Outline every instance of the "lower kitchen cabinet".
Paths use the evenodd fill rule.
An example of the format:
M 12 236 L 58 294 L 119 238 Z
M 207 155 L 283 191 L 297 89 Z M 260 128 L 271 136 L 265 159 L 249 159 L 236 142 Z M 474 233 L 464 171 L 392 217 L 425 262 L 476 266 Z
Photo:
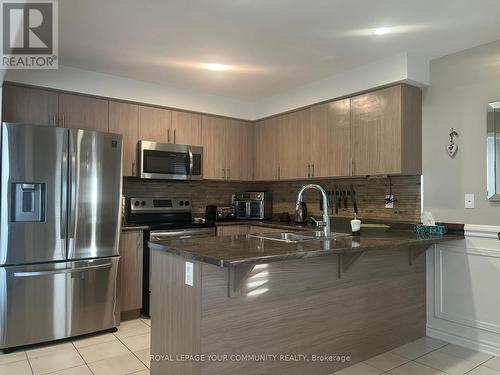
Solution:
M 121 233 L 119 250 L 121 259 L 120 257 L 118 276 L 118 295 L 120 310 L 121 312 L 134 311 L 142 308 L 143 278 L 143 231 L 122 231 Z

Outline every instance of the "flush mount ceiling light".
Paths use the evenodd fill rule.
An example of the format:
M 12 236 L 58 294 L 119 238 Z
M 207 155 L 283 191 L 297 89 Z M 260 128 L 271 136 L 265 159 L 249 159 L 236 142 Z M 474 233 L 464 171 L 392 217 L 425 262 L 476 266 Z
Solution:
M 204 69 L 212 71 L 217 71 L 217 72 L 221 71 L 225 71 L 230 70 L 230 66 L 224 64 L 212 63 L 205 63 L 201 65 Z
M 375 28 L 374 34 L 377 35 L 383 35 L 387 34 L 391 32 L 391 28 L 387 27 L 381 27 L 376 29 Z

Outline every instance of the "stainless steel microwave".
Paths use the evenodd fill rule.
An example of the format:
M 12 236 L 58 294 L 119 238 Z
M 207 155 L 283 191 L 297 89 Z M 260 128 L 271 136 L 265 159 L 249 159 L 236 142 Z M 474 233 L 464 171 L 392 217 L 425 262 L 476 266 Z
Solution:
M 159 179 L 182 180 L 201 180 L 203 176 L 202 172 L 203 168 L 203 148 L 196 146 L 160 143 L 147 141 L 138 142 L 139 176 L 145 179 Z

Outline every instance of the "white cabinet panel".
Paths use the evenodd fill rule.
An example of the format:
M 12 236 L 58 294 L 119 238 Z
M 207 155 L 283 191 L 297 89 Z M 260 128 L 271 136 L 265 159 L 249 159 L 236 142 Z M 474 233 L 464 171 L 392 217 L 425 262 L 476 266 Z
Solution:
M 436 265 L 440 275 L 436 280 L 436 316 L 441 318 L 472 327 L 478 328 L 500 333 L 500 296 L 498 290 L 500 283 L 500 258 L 485 255 L 474 250 L 466 251 L 461 248 L 443 245 L 439 245 L 436 254 Z

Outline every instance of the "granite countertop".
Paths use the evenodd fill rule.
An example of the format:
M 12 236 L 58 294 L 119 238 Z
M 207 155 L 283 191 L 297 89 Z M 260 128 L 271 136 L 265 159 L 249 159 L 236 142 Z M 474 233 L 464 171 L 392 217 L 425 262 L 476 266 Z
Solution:
M 435 243 L 446 241 L 460 240 L 465 237 L 459 234 L 455 235 L 435 236 L 418 236 L 412 232 L 391 230 L 385 233 L 374 235 L 363 235 L 359 237 L 348 236 L 334 240 L 317 240 L 292 243 L 260 239 L 246 235 L 234 236 L 208 237 L 178 240 L 162 241 L 154 241 L 149 243 L 150 249 L 164 251 L 190 259 L 223 267 L 263 263 L 286 260 L 367 251 L 371 251 L 416 246 L 428 246 Z
M 298 231 L 299 230 L 315 230 L 316 228 L 312 222 L 306 223 L 295 223 L 294 221 L 286 222 L 281 222 L 277 217 L 269 220 L 248 220 L 238 219 L 214 222 L 216 226 L 248 225 Z M 390 226 L 393 230 L 404 231 L 412 231 L 415 222 L 398 221 L 386 219 L 360 218 L 363 224 L 385 224 Z M 350 222 L 351 218 L 341 217 L 331 217 L 332 231 L 341 232 L 350 232 Z M 438 224 L 448 226 L 448 233 L 453 234 L 463 234 L 463 224 L 447 223 L 435 223 Z M 316 216 L 318 220 L 323 218 Z

